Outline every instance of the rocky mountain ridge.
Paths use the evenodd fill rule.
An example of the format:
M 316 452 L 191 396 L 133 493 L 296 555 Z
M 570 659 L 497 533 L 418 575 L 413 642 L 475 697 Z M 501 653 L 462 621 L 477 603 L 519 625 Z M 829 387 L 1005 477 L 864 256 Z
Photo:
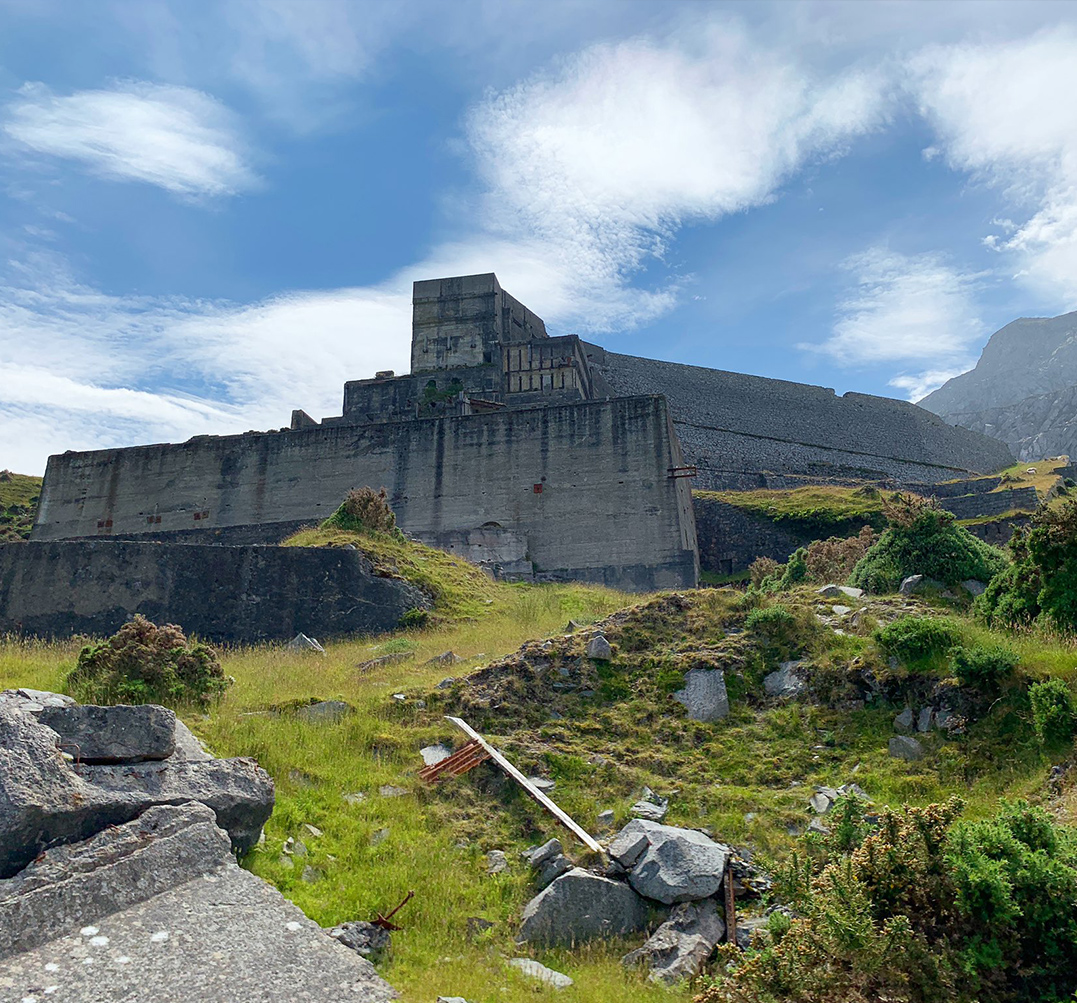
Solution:
M 952 379 L 918 403 L 953 423 L 1005 441 L 1021 461 L 1059 454 L 1077 455 L 1077 311 L 1052 318 L 1024 318 L 1014 321 L 992 335 L 974 369 Z

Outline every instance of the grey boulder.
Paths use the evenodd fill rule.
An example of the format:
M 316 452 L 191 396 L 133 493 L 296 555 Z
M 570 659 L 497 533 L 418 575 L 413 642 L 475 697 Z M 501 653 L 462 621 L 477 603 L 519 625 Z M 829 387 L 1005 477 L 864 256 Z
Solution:
M 914 718 L 913 712 L 910 707 L 906 707 L 903 711 L 894 718 L 893 725 L 896 731 L 908 733 L 912 730 Z
M 672 984 L 680 980 L 690 979 L 698 975 L 725 933 L 725 923 L 719 915 L 716 901 L 712 898 L 696 902 L 685 902 L 674 906 L 669 917 L 641 947 L 625 956 L 622 961 L 626 966 L 647 965 L 650 969 L 650 981 Z
M 673 693 L 673 698 L 686 707 L 690 720 L 710 723 L 720 720 L 729 714 L 730 708 L 723 671 L 719 669 L 692 669 L 685 675 L 685 688 Z
M 373 963 L 380 961 L 388 952 L 391 946 L 391 935 L 389 931 L 373 923 L 362 921 L 349 921 L 330 929 L 328 935 Z
M 981 581 L 971 579 L 966 580 L 961 583 L 963 587 L 971 596 L 976 597 L 980 596 L 986 591 L 987 585 Z
M 610 660 L 612 657 L 612 648 L 605 636 L 601 634 L 597 634 L 589 640 L 586 649 L 586 654 L 588 658 L 599 660 Z
M 889 739 L 889 756 L 907 761 L 917 761 L 924 755 L 923 745 L 913 737 L 899 735 Z
M 286 649 L 293 651 L 309 651 L 325 653 L 324 649 L 316 639 L 311 638 L 300 631 L 286 646 Z
M 88 763 L 113 763 L 163 760 L 172 755 L 175 749 L 176 717 L 173 711 L 157 704 L 106 706 L 82 705 L 68 706 L 45 706 L 37 714 L 37 720 L 60 735 L 62 749 L 72 754 L 78 761 Z
M 778 670 L 767 675 L 764 679 L 764 689 L 767 695 L 781 699 L 789 699 L 801 695 L 807 688 L 807 684 L 798 673 L 800 666 L 804 664 L 803 660 L 794 660 L 780 663 Z
M 905 578 L 901 583 L 899 590 L 900 594 L 907 595 L 912 595 L 931 590 L 941 591 L 945 589 L 945 584 L 940 581 L 920 575 L 913 575 Z
M 729 848 L 715 842 L 703 833 L 638 819 L 628 823 L 609 846 L 610 855 L 627 869 L 629 882 L 639 894 L 667 905 L 706 898 L 717 892 L 721 884 L 729 855 Z
M 647 909 L 639 895 L 626 884 L 593 874 L 580 868 L 574 868 L 558 878 L 531 900 L 524 909 L 518 940 L 541 946 L 571 946 L 592 940 L 622 935 L 640 930 L 646 925 Z
M 507 963 L 525 975 L 531 978 L 557 989 L 564 988 L 573 985 L 573 980 L 569 977 L 546 967 L 539 962 L 532 959 L 514 958 Z

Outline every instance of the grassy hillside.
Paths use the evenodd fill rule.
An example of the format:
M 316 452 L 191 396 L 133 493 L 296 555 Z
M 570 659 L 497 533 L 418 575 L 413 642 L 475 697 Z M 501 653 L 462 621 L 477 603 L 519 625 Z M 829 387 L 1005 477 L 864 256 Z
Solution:
M 4 469 L 0 474 L 0 542 L 8 542 L 28 538 L 33 523 L 42 481 L 40 477 L 16 474 Z
M 882 515 L 883 493 L 873 487 L 806 486 L 787 490 L 715 491 L 692 492 L 703 498 L 724 502 L 751 514 L 765 518 L 795 534 L 811 539 L 835 535 L 854 535 L 865 523 L 879 529 L 886 523 Z

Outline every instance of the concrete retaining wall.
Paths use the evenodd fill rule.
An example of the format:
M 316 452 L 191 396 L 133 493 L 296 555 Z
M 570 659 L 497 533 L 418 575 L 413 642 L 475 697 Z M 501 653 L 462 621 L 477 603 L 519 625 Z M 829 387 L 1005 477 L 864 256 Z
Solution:
M 429 605 L 426 596 L 407 582 L 373 575 L 369 561 L 358 551 L 324 548 L 234 547 L 104 541 L 0 544 L 0 631 L 59 637 L 82 633 L 103 636 L 115 632 L 133 613 L 141 613 L 156 623 L 175 622 L 186 631 L 217 642 L 248 643 L 291 639 L 299 631 L 315 637 L 376 633 L 394 629 L 407 609 Z
M 684 461 L 663 399 L 636 397 L 484 414 L 359 426 L 335 425 L 228 437 L 201 436 L 184 443 L 66 454 L 50 457 L 32 540 L 114 537 L 276 541 L 299 524 L 317 522 L 331 514 L 351 487 L 386 487 L 400 527 L 433 546 L 451 545 L 461 533 L 491 525 L 516 532 L 527 541 L 527 556 L 541 577 L 587 580 L 635 590 L 695 585 L 698 563 L 689 481 L 669 476 Z
M 960 519 L 971 519 L 999 515 L 1016 510 L 1033 511 L 1039 506 L 1038 491 L 1033 487 L 1024 487 L 983 494 L 971 494 L 958 497 L 940 498 L 939 504 Z

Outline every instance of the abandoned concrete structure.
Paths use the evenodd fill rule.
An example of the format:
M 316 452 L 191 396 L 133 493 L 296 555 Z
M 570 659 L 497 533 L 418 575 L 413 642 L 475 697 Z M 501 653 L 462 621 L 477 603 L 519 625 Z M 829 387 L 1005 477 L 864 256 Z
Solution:
M 32 540 L 38 542 L 94 539 L 232 545 L 270 544 L 329 515 L 352 486 L 386 487 L 400 526 L 411 535 L 511 577 L 590 580 L 635 590 L 695 585 L 699 553 L 690 487 L 734 488 L 859 479 L 929 482 L 996 470 L 1012 461 L 1005 446 L 903 402 L 797 384 L 614 354 L 571 335 L 549 337 L 542 320 L 502 289 L 494 274 L 415 282 L 410 374 L 382 373 L 345 384 L 342 414 L 317 420 L 296 409 L 288 429 L 235 436 L 198 436 L 185 443 L 68 453 L 50 458 Z

